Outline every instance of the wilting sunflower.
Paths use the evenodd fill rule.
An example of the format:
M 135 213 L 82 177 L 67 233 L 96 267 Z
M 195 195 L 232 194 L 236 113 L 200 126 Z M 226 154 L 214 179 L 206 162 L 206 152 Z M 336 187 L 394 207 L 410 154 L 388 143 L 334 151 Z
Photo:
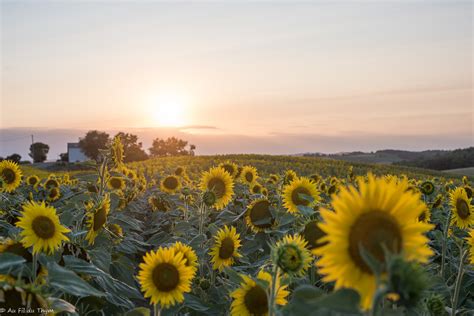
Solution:
M 56 209 L 50 206 L 46 206 L 44 202 L 38 203 L 32 201 L 23 205 L 23 211 L 16 226 L 22 228 L 20 235 L 23 237 L 21 241 L 25 248 L 33 246 L 33 253 L 44 252 L 52 253 L 60 247 L 62 241 L 68 241 L 68 238 L 63 234 L 71 231 L 60 224 L 59 218 L 56 213 Z
M 192 268 L 193 273 L 193 277 L 196 274 L 198 266 L 198 258 L 193 248 L 178 241 L 171 247 L 174 248 L 174 249 L 176 253 L 182 253 L 185 260 L 185 265 Z
M 114 176 L 110 177 L 107 183 L 107 186 L 112 190 L 121 190 L 125 189 L 126 183 L 125 185 L 125 180 L 121 177 L 117 176 Z
M 423 194 L 428 196 L 432 194 L 435 190 L 435 186 L 432 181 L 424 181 L 420 186 L 420 190 Z
M 267 199 L 257 199 L 250 203 L 246 211 L 245 217 L 247 225 L 256 233 L 264 231 L 272 227 L 275 223 L 275 219 L 270 209 L 271 205 Z
M 253 183 L 257 178 L 258 176 L 256 168 L 251 166 L 244 166 L 242 169 L 241 176 L 240 174 L 241 180 L 242 182 L 249 185 Z
M 143 258 L 144 262 L 139 265 L 140 269 L 137 278 L 140 282 L 141 288 L 145 298 L 150 298 L 151 304 L 158 304 L 165 308 L 184 301 L 184 293 L 191 291 L 191 284 L 194 273 L 191 267 L 186 265 L 186 261 L 181 252 L 176 252 L 174 248 L 165 248 L 161 247 L 156 251 L 148 252 Z
M 238 171 L 238 167 L 235 163 L 229 161 L 225 162 L 218 165 L 232 176 L 231 177 L 235 179 L 237 175 Z
M 208 172 L 204 172 L 201 179 L 200 188 L 203 192 L 212 191 L 215 195 L 215 200 L 214 205 L 217 210 L 223 209 L 231 200 L 234 193 L 233 188 L 233 181 L 231 175 L 219 167 L 214 167 L 216 168 L 211 168 Z
M 474 229 L 471 229 L 467 238 L 467 242 L 469 247 L 470 257 L 470 263 L 474 265 Z
M 307 241 L 307 243 L 306 247 L 310 250 L 312 250 L 318 248 L 328 243 L 326 242 L 321 242 L 321 240 L 326 234 L 321 229 L 319 225 L 320 221 L 316 220 L 312 220 L 307 223 L 306 224 L 303 231 L 302 231 L 300 235 Z
M 284 187 L 283 192 L 283 204 L 289 213 L 298 214 L 299 212 L 298 206 L 303 206 L 312 207 L 318 202 L 319 198 L 319 193 L 315 185 L 312 181 L 305 177 L 301 177 L 296 179 L 289 184 Z M 314 200 L 311 201 L 305 197 L 300 196 L 305 195 Z
M 160 190 L 167 193 L 172 194 L 173 194 L 179 191 L 181 187 L 181 183 L 178 177 L 174 175 L 170 175 L 166 177 L 160 182 Z
M 242 275 L 242 281 L 239 288 L 232 292 L 231 296 L 233 299 L 231 306 L 231 315 L 234 316 L 268 315 L 268 308 L 269 298 L 267 293 L 272 286 L 272 276 L 268 273 L 264 271 L 260 271 L 257 275 L 257 279 L 266 281 L 268 285 L 268 288 L 264 288 L 254 280 L 246 275 Z M 286 298 L 290 292 L 286 290 L 287 286 L 286 285 L 282 286 L 280 280 L 279 274 L 276 279 L 275 290 L 276 291 L 275 304 L 282 306 L 287 304 Z
M 292 182 L 293 181 L 298 178 L 297 174 L 296 173 L 294 170 L 289 169 L 285 171 L 284 178 L 284 184 L 288 184 Z
M 26 183 L 29 185 L 34 187 L 35 188 L 39 185 L 40 179 L 39 177 L 35 175 L 32 175 L 28 177 L 27 176 Z
M 59 199 L 61 194 L 60 193 L 60 189 L 57 187 L 53 187 L 48 191 L 47 196 L 48 201 L 52 202 L 57 200 Z
M 287 235 L 274 246 L 272 250 L 272 261 L 284 272 L 293 276 L 300 276 L 304 274 L 311 263 L 311 256 L 310 252 L 306 247 L 307 243 L 301 236 L 297 235 L 291 236 L 292 235 Z
M 153 211 L 160 211 L 164 212 L 168 211 L 171 207 L 169 202 L 167 200 L 160 196 L 155 196 L 153 195 L 148 198 L 148 202 L 151 207 Z
M 87 225 L 89 230 L 86 236 L 86 240 L 88 241 L 90 245 L 93 245 L 95 240 L 99 233 L 106 223 L 109 211 L 110 211 L 110 198 L 107 194 L 98 204 L 97 206 L 92 203 L 86 208 L 87 221 Z
M 471 199 L 468 198 L 466 192 L 463 187 L 457 187 L 454 191 L 450 193 L 450 203 L 452 211 L 451 224 L 457 226 L 461 228 L 467 228 L 474 224 L 474 208 L 471 204 Z
M 111 153 L 112 159 L 116 167 L 119 168 L 123 165 L 124 151 L 124 147 L 122 143 L 121 138 L 120 136 L 115 136 L 112 142 L 111 149 Z
M 4 284 L 0 285 L 0 310 L 5 311 L 15 311 L 11 314 L 20 315 L 40 315 L 40 313 L 35 311 L 42 310 L 51 310 L 51 305 L 46 298 L 39 294 L 40 290 L 33 284 L 21 284 L 17 283 L 15 284 Z M 52 313 L 41 313 L 41 315 L 52 315 Z
M 3 190 L 10 193 L 14 191 L 21 183 L 22 172 L 17 163 L 8 160 L 4 160 L 0 162 L 0 176 L 3 180 Z
M 361 246 L 369 254 L 380 262 L 385 263 L 385 249 L 392 253 L 401 255 L 406 261 L 426 262 L 432 253 L 427 244 L 428 238 L 423 234 L 434 226 L 417 221 L 418 216 L 425 210 L 426 206 L 420 199 L 420 195 L 405 190 L 408 185 L 405 179 L 399 183 L 393 180 L 389 181 L 369 175 L 367 181 L 359 180 L 359 190 L 352 186 L 343 187 L 338 195 L 334 197 L 331 203 L 334 210 L 321 209 L 321 215 L 323 219 L 320 227 L 327 235 L 320 240 L 329 243 L 313 250 L 315 254 L 321 256 L 317 264 L 325 282 L 335 281 L 336 289 L 347 287 L 357 290 L 361 297 L 361 304 L 364 309 L 369 309 L 376 287 L 376 279 L 371 269 L 364 259 L 360 251 Z
M 241 257 L 237 249 L 241 246 L 240 241 L 240 234 L 237 234 L 234 226 L 229 229 L 226 225 L 224 228 L 219 230 L 214 238 L 215 242 L 209 253 L 211 257 L 211 261 L 213 264 L 213 269 L 221 271 L 227 266 L 231 266 L 234 262 L 235 258 Z

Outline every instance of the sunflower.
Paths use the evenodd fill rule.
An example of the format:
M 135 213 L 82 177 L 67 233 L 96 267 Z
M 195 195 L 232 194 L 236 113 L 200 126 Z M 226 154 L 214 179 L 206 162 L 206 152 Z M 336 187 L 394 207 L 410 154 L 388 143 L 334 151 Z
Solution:
M 53 187 L 59 187 L 60 185 L 59 181 L 53 177 L 51 175 L 46 181 L 44 185 L 45 188 L 49 190 L 50 189 Z
M 434 201 L 432 205 L 432 209 L 435 209 L 439 207 L 443 201 L 443 196 L 442 194 L 438 194 Z
M 425 208 L 422 213 L 418 216 L 418 219 L 420 222 L 429 223 L 431 219 L 431 212 L 429 208 Z
M 173 194 L 180 190 L 181 186 L 181 185 L 180 181 L 178 177 L 174 175 L 172 175 L 165 177 L 160 183 L 160 190 L 167 193 L 172 194 Z
M 179 177 L 181 177 L 185 176 L 186 172 L 185 173 L 185 168 L 181 166 L 179 166 L 175 169 L 174 174 L 175 175 Z
M 424 181 L 420 186 L 420 190 L 423 194 L 428 196 L 432 194 L 435 190 L 435 187 L 432 181 Z
M 60 189 L 57 187 L 53 187 L 48 191 L 47 196 L 48 201 L 52 202 L 58 200 L 60 197 Z
M 268 199 L 261 198 L 255 200 L 248 205 L 245 216 L 246 222 L 249 227 L 256 233 L 264 231 L 272 227 L 275 223 L 275 219 L 270 209 L 271 205 Z
M 284 178 L 284 184 L 288 184 L 295 180 L 298 177 L 295 171 L 293 170 L 289 169 L 285 171 Z
M 117 176 L 114 176 L 110 177 L 107 183 L 107 186 L 112 190 L 121 190 L 125 189 L 126 183 L 125 185 L 125 180 L 121 177 Z
M 334 211 L 322 209 L 321 214 L 323 221 L 319 226 L 327 235 L 320 240 L 329 243 L 313 250 L 315 254 L 322 257 L 317 263 L 320 273 L 324 275 L 323 281 L 328 282 L 335 281 L 336 289 L 347 287 L 357 290 L 361 297 L 361 304 L 364 309 L 369 309 L 376 287 L 376 279 L 371 269 L 364 259 L 360 252 L 360 247 L 381 263 L 385 264 L 385 250 L 400 255 L 407 261 L 412 261 L 426 262 L 432 253 L 427 244 L 428 238 L 422 235 L 434 226 L 417 221 L 418 216 L 425 210 L 426 206 L 420 199 L 420 195 L 405 190 L 408 185 L 405 179 L 399 183 L 393 180 L 389 181 L 369 175 L 367 181 L 359 180 L 359 190 L 352 186 L 342 188 L 340 193 L 333 198 L 332 205 Z
M 256 168 L 255 168 L 251 166 L 244 166 L 242 169 L 240 177 L 242 182 L 249 185 L 253 183 L 257 178 L 258 176 Z
M 276 243 L 276 244 L 272 250 L 272 259 L 283 272 L 293 276 L 299 276 L 303 275 L 311 264 L 311 256 L 310 252 L 306 247 L 307 243 L 301 236 L 297 235 L 292 236 L 287 234 L 283 239 Z
M 153 211 L 158 211 L 167 212 L 170 208 L 171 207 L 168 201 L 162 197 L 160 196 L 151 196 L 148 198 L 148 202 L 151 207 Z
M 8 160 L 4 160 L 0 162 L 0 176 L 3 180 L 3 189 L 7 192 L 12 192 L 20 185 L 21 181 L 22 173 L 20 168 L 19 168 L 17 163 Z
M 214 193 L 216 198 L 214 204 L 215 208 L 218 210 L 223 209 L 231 200 L 234 193 L 233 188 L 233 181 L 230 175 L 223 169 L 219 167 L 215 167 L 204 173 L 201 179 L 200 188 L 203 192 L 210 191 Z
M 310 250 L 312 250 L 318 248 L 328 243 L 326 242 L 321 242 L 321 240 L 326 234 L 321 230 L 320 225 L 320 221 L 316 220 L 312 220 L 307 223 L 306 224 L 303 231 L 300 234 L 304 239 L 307 243 L 306 247 Z
M 218 165 L 232 176 L 231 177 L 235 179 L 237 175 L 238 171 L 238 167 L 235 163 L 229 161 L 225 162 Z
M 233 299 L 231 306 L 231 315 L 234 316 L 268 315 L 268 308 L 269 298 L 267 293 L 272 286 L 272 276 L 268 273 L 262 270 L 257 275 L 257 279 L 265 281 L 268 285 L 268 288 L 264 288 L 254 280 L 246 275 L 242 275 L 242 281 L 239 288 L 232 292 L 231 296 Z M 281 285 L 279 274 L 276 279 L 275 292 L 276 290 L 275 304 L 282 306 L 287 304 L 286 296 L 290 295 L 286 285 Z
M 40 179 L 39 177 L 35 175 L 32 175 L 28 177 L 27 176 L 26 183 L 29 185 L 34 187 L 35 188 L 39 185 Z
M 86 236 L 86 240 L 88 240 L 89 244 L 93 246 L 95 239 L 99 233 L 106 223 L 109 211 L 110 211 L 110 199 L 107 194 L 98 204 L 95 208 L 93 202 L 87 206 L 87 223 L 89 230 Z
M 471 204 L 471 199 L 468 198 L 466 192 L 463 187 L 459 187 L 450 193 L 450 203 L 452 210 L 451 224 L 457 226 L 461 228 L 467 228 L 474 224 L 474 208 Z
M 108 228 L 114 234 L 119 237 L 123 237 L 123 231 L 122 227 L 118 224 L 110 224 Z
M 211 257 L 211 261 L 213 264 L 213 269 L 221 271 L 227 266 L 230 266 L 234 263 L 234 259 L 242 256 L 238 252 L 238 248 L 241 246 L 240 241 L 240 235 L 236 233 L 235 227 L 231 227 L 230 230 L 226 225 L 224 228 L 219 230 L 214 238 L 215 242 L 209 253 Z
M 47 252 L 51 254 L 60 247 L 62 241 L 66 241 L 70 240 L 63 234 L 71 231 L 60 224 L 59 218 L 56 213 L 56 209 L 50 206 L 46 206 L 44 202 L 38 203 L 32 201 L 23 205 L 23 211 L 16 225 L 17 227 L 22 228 L 20 235 L 23 237 L 21 241 L 25 248 L 33 246 L 33 253 L 43 252 Z
M 112 142 L 111 151 L 112 160 L 117 168 L 121 167 L 123 165 L 124 151 L 124 147 L 121 141 L 121 137 L 119 136 L 115 136 Z
M 198 266 L 198 258 L 193 248 L 178 241 L 173 244 L 172 248 L 174 248 L 175 252 L 178 253 L 182 253 L 185 260 L 185 265 L 192 268 L 193 273 L 193 277 L 196 274 Z
M 473 192 L 471 187 L 466 185 L 465 187 L 464 185 L 464 191 L 465 189 L 468 198 L 472 198 L 473 196 Z
M 474 265 L 474 229 L 471 229 L 467 238 L 467 242 L 469 247 L 470 255 L 470 263 Z
M 186 265 L 186 261 L 181 252 L 176 252 L 174 248 L 165 248 L 161 247 L 156 251 L 148 252 L 143 258 L 144 262 L 139 265 L 140 269 L 137 278 L 141 286 L 141 289 L 144 294 L 145 298 L 150 298 L 152 304 L 158 304 L 165 308 L 184 301 L 184 293 L 191 291 L 191 284 L 194 273 L 192 267 Z
M 298 206 L 312 207 L 318 202 L 319 198 L 319 193 L 315 185 L 312 181 L 304 177 L 300 177 L 302 178 L 297 178 L 289 184 L 284 187 L 283 192 L 283 204 L 289 213 L 298 214 L 299 212 Z M 302 197 L 301 195 L 305 195 L 306 197 Z M 312 199 L 311 201 L 307 197 L 308 197 Z
M 250 190 L 252 194 L 260 194 L 263 188 L 262 187 L 259 183 L 255 183 L 251 186 Z

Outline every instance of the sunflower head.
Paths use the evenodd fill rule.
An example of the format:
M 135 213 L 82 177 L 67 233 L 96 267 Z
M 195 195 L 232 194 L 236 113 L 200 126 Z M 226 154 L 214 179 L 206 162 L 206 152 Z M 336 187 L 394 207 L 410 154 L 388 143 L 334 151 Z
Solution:
M 256 168 L 251 166 L 244 166 L 242 169 L 241 176 L 240 174 L 241 180 L 242 182 L 249 185 L 256 181 L 258 176 Z
M 40 181 L 40 179 L 39 177 L 35 175 L 30 175 L 32 176 L 27 177 L 26 182 L 27 184 L 36 188 L 38 185 Z
M 451 224 L 457 226 L 461 228 L 467 228 L 474 224 L 474 208 L 471 204 L 471 199 L 467 197 L 467 194 L 463 187 L 459 187 L 450 193 L 450 204 L 452 211 L 452 217 Z
M 432 209 L 436 209 L 437 208 L 442 204 L 443 200 L 443 196 L 442 194 L 438 194 L 434 201 L 432 205 Z
M 306 247 L 308 243 L 298 235 L 293 236 L 287 235 L 272 248 L 272 261 L 284 272 L 293 276 L 299 276 L 303 275 L 311 263 L 311 255 L 309 251 Z
M 52 202 L 58 200 L 60 197 L 60 191 L 59 187 L 53 187 L 48 191 L 47 196 L 48 201 Z
M 208 172 L 204 172 L 201 179 L 200 188 L 203 192 L 210 191 L 214 193 L 216 198 L 215 200 L 214 207 L 218 210 L 223 209 L 231 200 L 234 193 L 233 188 L 233 182 L 232 178 L 228 172 L 223 169 L 219 167 L 214 167 L 216 168 L 211 168 Z
M 124 178 L 119 176 L 114 176 L 110 177 L 107 183 L 108 188 L 112 190 L 124 190 L 126 185 L 125 182 Z
M 47 190 L 48 190 L 54 187 L 59 187 L 60 185 L 59 181 L 53 176 L 49 175 L 51 176 L 45 181 L 44 186 Z
M 296 179 L 298 177 L 295 171 L 290 169 L 287 169 L 284 175 L 284 179 L 283 181 L 285 185 L 289 184 L 290 183 Z
M 192 268 L 194 276 L 197 271 L 198 265 L 198 258 L 193 248 L 178 241 L 178 242 L 174 243 L 172 247 L 175 251 L 177 253 L 182 253 L 183 257 L 185 260 L 185 265 Z
M 148 202 L 151 207 L 153 211 L 158 211 L 167 212 L 171 207 L 170 203 L 164 198 L 165 197 L 160 196 L 153 195 L 148 198 Z
M 141 286 L 141 289 L 144 294 L 145 298 L 150 298 L 151 304 L 158 304 L 165 308 L 184 301 L 184 293 L 191 291 L 191 284 L 194 274 L 192 267 L 186 265 L 186 260 L 181 252 L 176 252 L 174 247 L 170 248 L 159 247 L 157 251 L 152 251 L 146 254 L 143 258 L 144 262 L 139 265 L 140 269 L 137 278 Z
M 233 299 L 231 306 L 231 316 L 268 315 L 268 308 L 269 298 L 267 293 L 272 286 L 272 276 L 268 273 L 262 270 L 257 275 L 257 279 L 266 282 L 267 286 L 263 287 L 260 282 L 258 283 L 253 279 L 246 275 L 242 275 L 242 281 L 239 288 L 232 292 L 231 296 Z M 275 291 L 276 295 L 275 300 L 275 304 L 282 306 L 287 304 L 287 297 L 290 293 L 286 289 L 288 285 L 281 285 L 280 277 L 278 274 L 276 277 Z
M 219 163 L 219 167 L 220 167 L 230 174 L 233 179 L 235 179 L 237 175 L 238 171 L 238 167 L 235 163 L 228 161 L 220 164 Z
M 240 234 L 237 233 L 235 227 L 231 227 L 225 226 L 224 228 L 219 230 L 214 238 L 215 240 L 214 245 L 211 249 L 209 253 L 211 257 L 211 261 L 213 264 L 213 269 L 221 271 L 227 266 L 231 266 L 234 262 L 235 259 L 241 257 L 238 251 L 241 245 L 240 240 Z
M 275 224 L 275 218 L 271 210 L 271 204 L 268 199 L 260 198 L 262 199 L 257 199 L 250 203 L 246 211 L 245 217 L 247 225 L 256 233 L 264 231 L 267 229 L 272 228 Z
M 252 194 L 261 194 L 263 188 L 259 183 L 255 183 L 251 186 L 250 190 Z
M 474 229 L 471 229 L 467 238 L 467 243 L 469 247 L 470 257 L 470 262 L 473 266 L 474 264 Z
M 435 190 L 435 186 L 433 182 L 431 181 L 423 181 L 420 186 L 420 190 L 424 195 L 428 196 L 434 193 Z
M 166 177 L 160 182 L 160 187 L 161 191 L 171 194 L 173 194 L 177 192 L 181 189 L 181 184 L 180 180 L 177 176 L 173 175 L 170 175 Z
M 283 192 L 283 204 L 289 213 L 296 214 L 300 213 L 298 207 L 302 206 L 309 207 L 313 207 L 318 202 L 319 198 L 319 193 L 315 185 L 312 181 L 307 178 L 301 177 L 302 178 L 297 178 L 288 185 L 284 187 Z
M 318 248 L 328 243 L 326 242 L 321 242 L 321 240 L 326 234 L 319 226 L 320 222 L 317 220 L 312 220 L 308 222 L 307 222 L 303 230 L 300 235 L 302 236 L 307 243 L 306 247 L 310 250 L 312 250 Z
M 473 196 L 473 192 L 471 187 L 467 185 L 466 186 L 465 184 L 464 189 L 466 192 L 468 198 L 472 198 Z
M 181 166 L 179 166 L 175 169 L 174 174 L 175 175 L 180 177 L 185 175 L 185 168 Z
M 394 180 L 389 181 L 369 175 L 367 181 L 359 180 L 358 188 L 351 186 L 342 188 L 339 194 L 333 197 L 332 206 L 333 210 L 321 209 L 322 220 L 320 227 L 327 235 L 320 240 L 328 243 L 312 251 L 320 257 L 318 263 L 320 274 L 325 275 L 323 280 L 327 282 L 335 281 L 336 289 L 345 287 L 354 289 L 360 293 L 362 306 L 365 310 L 370 306 L 376 287 L 376 279 L 372 270 L 363 258 L 362 250 L 379 262 L 382 266 L 386 266 L 385 253 L 400 254 L 405 261 L 426 262 L 432 253 L 427 244 L 428 238 L 423 234 L 434 226 L 415 220 L 425 211 L 426 206 L 421 200 L 419 195 L 406 190 L 408 183 L 404 180 L 398 182 Z
M 33 246 L 33 253 L 43 252 L 52 253 L 61 246 L 62 241 L 66 241 L 69 239 L 63 234 L 71 231 L 69 229 L 61 225 L 55 208 L 50 206 L 46 206 L 44 202 L 39 203 L 32 201 L 23 205 L 23 211 L 16 226 L 22 229 L 20 234 L 22 237 L 21 241 L 24 247 L 29 247 Z
M 109 226 L 109 230 L 114 234 L 119 237 L 123 237 L 123 231 L 122 227 L 118 224 L 110 224 Z
M 110 209 L 110 198 L 107 194 L 97 204 L 91 203 L 87 208 L 87 220 L 88 232 L 86 238 L 91 246 L 94 244 L 96 238 L 106 223 L 107 219 Z
M 4 160 L 0 162 L 0 178 L 2 178 L 2 182 L 3 184 L 0 188 L 7 192 L 13 192 L 21 183 L 22 172 L 17 163 L 9 160 Z
M 123 164 L 124 152 L 124 147 L 122 143 L 121 138 L 120 136 L 115 136 L 112 142 L 111 149 L 111 156 L 116 168 L 120 168 Z

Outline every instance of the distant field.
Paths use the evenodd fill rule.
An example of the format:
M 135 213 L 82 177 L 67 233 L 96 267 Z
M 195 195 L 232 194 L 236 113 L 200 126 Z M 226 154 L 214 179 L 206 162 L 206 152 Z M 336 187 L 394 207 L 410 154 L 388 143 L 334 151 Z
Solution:
M 471 167 L 467 168 L 463 168 L 455 169 L 445 170 L 442 172 L 458 175 L 464 175 L 470 177 L 474 177 L 474 167 Z

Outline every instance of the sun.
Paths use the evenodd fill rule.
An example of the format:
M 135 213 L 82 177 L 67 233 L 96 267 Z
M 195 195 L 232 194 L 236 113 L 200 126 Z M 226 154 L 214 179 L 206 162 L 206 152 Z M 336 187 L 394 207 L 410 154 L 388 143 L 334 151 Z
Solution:
M 158 125 L 164 127 L 173 127 L 182 126 L 186 124 L 187 115 L 187 108 L 188 102 L 187 98 L 182 95 L 174 94 L 163 94 L 153 99 L 151 106 L 152 108 L 152 113 L 153 121 Z

